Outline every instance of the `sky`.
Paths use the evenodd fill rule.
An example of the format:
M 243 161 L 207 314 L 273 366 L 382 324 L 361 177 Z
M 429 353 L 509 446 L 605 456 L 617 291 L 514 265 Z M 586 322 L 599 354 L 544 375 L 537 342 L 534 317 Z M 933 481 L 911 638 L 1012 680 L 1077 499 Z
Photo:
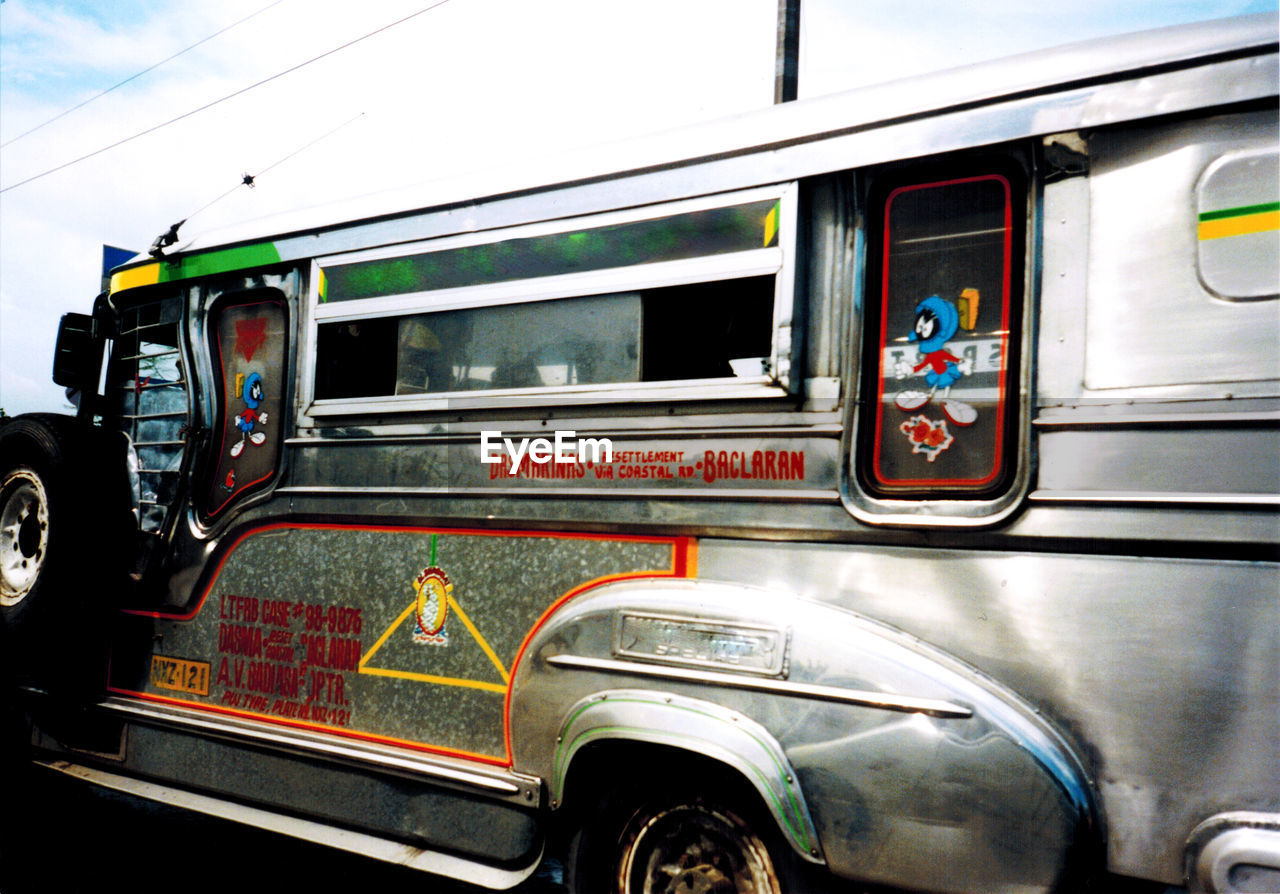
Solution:
M 220 0 L 216 3 L 179 3 L 174 0 L 0 0 L 0 300 L 0 407 L 9 414 L 69 409 L 49 373 L 60 314 L 89 311 L 99 287 L 103 244 L 141 251 L 174 222 L 188 217 L 182 235 L 396 187 L 441 179 L 734 115 L 768 106 L 773 98 L 777 0 L 537 0 Z M 1094 37 L 1255 12 L 1277 13 L 1277 0 L 1067 0 L 1050 5 L 1011 0 L 802 0 L 800 99 Z M 256 176 L 254 189 L 237 185 L 246 172 Z

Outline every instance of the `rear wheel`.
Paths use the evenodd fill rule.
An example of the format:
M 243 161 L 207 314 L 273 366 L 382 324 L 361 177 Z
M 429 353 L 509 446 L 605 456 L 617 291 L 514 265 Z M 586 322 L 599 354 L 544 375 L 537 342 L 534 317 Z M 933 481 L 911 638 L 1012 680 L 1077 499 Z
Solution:
M 699 800 L 647 806 L 635 814 L 625 828 L 619 846 L 615 879 L 617 890 L 626 894 L 783 894 L 767 845 L 739 817 L 723 806 Z

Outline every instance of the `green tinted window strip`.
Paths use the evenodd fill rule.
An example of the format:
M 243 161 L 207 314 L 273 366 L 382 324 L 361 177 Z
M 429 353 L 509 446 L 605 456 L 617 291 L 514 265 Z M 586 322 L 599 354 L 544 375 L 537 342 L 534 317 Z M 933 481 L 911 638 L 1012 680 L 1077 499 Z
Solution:
M 579 231 L 513 239 L 420 254 L 368 260 L 325 267 L 321 302 L 328 303 L 488 284 L 511 280 L 592 271 L 772 247 L 778 244 L 777 217 L 778 199 L 767 200 Z

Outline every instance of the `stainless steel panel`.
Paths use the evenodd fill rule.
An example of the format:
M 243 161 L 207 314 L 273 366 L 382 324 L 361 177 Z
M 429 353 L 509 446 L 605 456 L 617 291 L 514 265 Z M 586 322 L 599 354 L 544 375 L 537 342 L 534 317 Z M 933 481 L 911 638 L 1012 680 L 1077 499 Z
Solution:
M 1130 427 L 1115 425 L 1093 429 L 1042 431 L 1039 436 L 1039 489 L 1046 491 L 1157 493 L 1271 495 L 1280 494 L 1280 426 L 1239 424 L 1211 427 L 1190 422 L 1183 425 Z
M 447 849 L 476 859 L 524 862 L 536 854 L 540 845 L 536 815 L 491 798 L 407 782 L 399 778 L 306 760 L 276 752 L 260 750 L 201 735 L 134 725 L 129 732 L 126 765 L 131 773 L 313 819 L 347 826 L 421 846 Z
M 761 544 L 707 539 L 700 542 L 699 574 L 705 578 L 761 583 L 853 610 L 890 624 L 968 662 L 1027 699 L 1085 755 L 1107 825 L 1108 866 L 1113 872 L 1180 884 L 1184 841 L 1197 823 L 1214 812 L 1242 809 L 1280 811 L 1280 575 L 1274 563 L 872 547 Z M 1114 530 L 1098 516 L 1094 537 L 1104 538 Z M 1276 518 L 1268 513 L 1263 521 L 1274 530 Z
M 403 866 L 441 875 L 494 889 L 511 888 L 530 877 L 538 867 L 542 850 L 528 856 L 523 865 L 515 868 L 494 866 L 441 851 L 427 849 L 371 834 L 340 828 L 258 807 L 152 782 L 62 760 L 42 759 L 37 763 L 77 779 L 142 798 L 288 835 Z
M 592 697 L 630 688 L 719 706 L 761 725 L 795 769 L 829 866 L 842 875 L 942 892 L 1052 890 L 1087 839 L 1092 805 L 1087 783 L 1065 743 L 1013 694 L 943 654 L 885 627 L 832 606 L 793 596 L 790 587 L 776 585 L 774 554 L 739 552 L 738 577 L 769 588 L 698 581 L 634 581 L 607 585 L 583 594 L 550 616 L 533 636 L 512 680 L 512 746 L 517 769 L 559 779 L 566 759 L 554 737 Z M 674 673 L 660 682 L 655 661 L 629 668 L 609 665 L 617 616 L 637 611 L 709 622 L 767 624 L 784 618 L 793 631 L 790 671 L 785 682 L 731 675 L 767 692 L 722 685 L 730 675 L 666 665 Z M 720 734 L 709 728 L 684 746 L 739 766 L 751 765 L 750 749 L 738 741 L 729 722 Z M 631 715 L 623 728 L 639 730 L 638 739 L 670 743 L 671 721 Z M 835 690 L 884 693 L 881 703 L 840 704 L 814 695 Z M 926 709 L 926 705 L 963 705 L 965 712 Z
M 474 490 L 492 489 L 561 492 L 568 488 L 583 494 L 640 490 L 650 493 L 696 489 L 710 495 L 723 490 L 755 492 L 824 491 L 835 499 L 838 441 L 833 437 L 776 437 L 766 433 L 693 438 L 686 432 L 658 438 L 615 437 L 596 431 L 577 431 L 575 437 L 611 440 L 612 450 L 608 457 L 589 454 L 569 462 L 532 463 L 526 455 L 514 464 L 508 447 L 495 436 L 488 436 L 496 462 L 484 462 L 479 438 L 434 438 L 399 442 L 342 444 L 293 442 L 293 474 L 289 482 L 291 488 L 323 487 Z M 492 428 L 517 445 L 523 438 L 552 440 L 555 432 L 545 425 L 531 431 L 512 430 L 495 421 Z
M 507 764 L 505 703 L 510 670 L 525 636 L 545 610 L 564 595 L 603 575 L 685 574 L 685 539 L 541 532 L 279 523 L 249 530 L 218 555 L 215 574 L 193 594 L 190 606 L 179 612 L 130 611 L 120 617 L 112 655 L 110 692 L 138 699 L 181 705 L 209 715 L 234 717 L 457 757 L 492 766 Z M 176 662 L 196 670 L 191 679 L 172 680 L 156 671 Z M 424 588 L 427 579 L 441 580 L 440 591 Z
M 1089 389 L 1099 389 L 1280 379 L 1280 354 L 1275 349 L 1280 329 L 1280 308 L 1273 302 L 1225 302 L 1206 290 L 1198 275 L 1198 217 L 1194 197 L 1197 182 L 1208 167 L 1225 154 L 1269 148 L 1277 142 L 1277 112 L 1270 110 L 1099 131 L 1090 137 L 1090 225 L 1085 382 Z

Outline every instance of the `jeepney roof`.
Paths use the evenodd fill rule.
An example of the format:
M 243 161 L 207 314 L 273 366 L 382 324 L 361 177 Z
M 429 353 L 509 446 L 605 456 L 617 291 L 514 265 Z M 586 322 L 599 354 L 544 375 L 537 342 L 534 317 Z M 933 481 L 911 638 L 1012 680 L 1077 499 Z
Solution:
M 557 153 L 553 157 L 432 180 L 269 216 L 195 235 L 166 252 L 166 259 L 272 239 L 313 236 L 369 222 L 404 217 L 435 209 L 464 207 L 507 196 L 540 192 L 565 185 L 604 182 L 648 171 L 673 169 L 698 162 L 765 152 L 963 107 L 1121 79 L 1211 59 L 1247 55 L 1277 45 L 1276 16 L 1255 14 L 1085 41 L 766 108 L 640 138 Z M 1080 126 L 1096 126 L 1127 119 L 1123 109 L 1080 109 Z M 143 253 L 116 270 L 155 261 Z M 1224 102 L 1232 100 L 1224 87 Z

